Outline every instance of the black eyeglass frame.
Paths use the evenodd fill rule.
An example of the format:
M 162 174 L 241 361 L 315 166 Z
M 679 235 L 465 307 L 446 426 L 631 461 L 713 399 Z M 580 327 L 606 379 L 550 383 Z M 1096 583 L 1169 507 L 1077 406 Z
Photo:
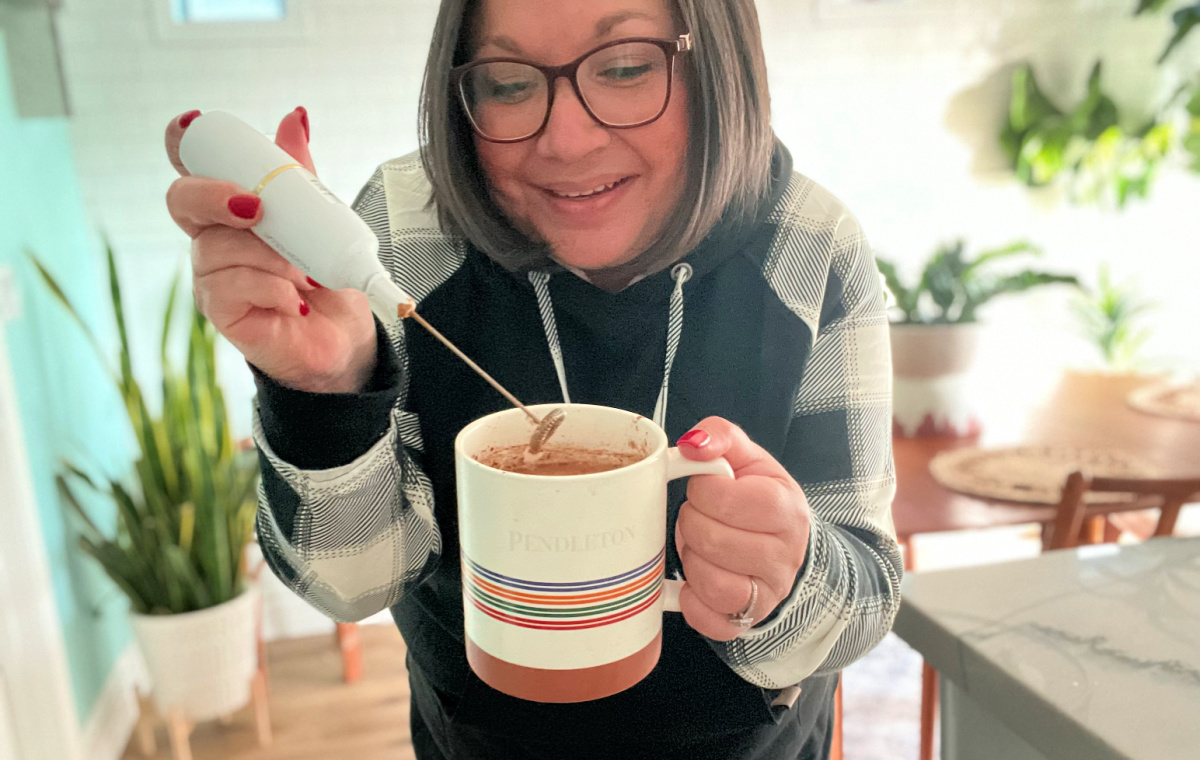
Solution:
M 691 32 L 672 39 L 636 37 L 614 40 L 593 49 L 571 62 L 560 66 L 541 66 L 523 59 L 511 57 L 493 57 L 476 60 L 453 68 L 450 72 L 450 86 L 457 90 L 460 104 L 473 130 L 481 139 L 495 143 L 516 143 L 535 138 L 544 131 L 549 121 L 557 89 L 555 85 L 559 78 L 566 78 L 571 85 L 580 103 L 592 119 L 602 126 L 615 129 L 629 129 L 647 125 L 659 119 L 665 112 L 670 102 L 675 58 L 680 54 L 690 51 L 695 47 Z M 608 48 L 631 43 L 649 43 L 661 48 L 667 56 L 667 88 L 662 108 L 652 117 L 633 124 L 611 124 L 603 120 L 594 112 L 581 91 L 577 78 L 577 72 L 582 63 L 591 56 Z M 516 63 L 529 66 L 542 73 L 548 84 L 546 112 L 542 123 L 537 129 L 522 137 L 501 139 L 491 137 L 483 133 L 472 116 L 462 84 L 464 76 L 472 69 L 489 63 Z

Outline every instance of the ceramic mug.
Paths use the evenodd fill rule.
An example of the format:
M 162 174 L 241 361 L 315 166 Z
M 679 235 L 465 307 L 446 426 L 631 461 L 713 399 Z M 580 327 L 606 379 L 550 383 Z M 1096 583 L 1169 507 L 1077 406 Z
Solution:
M 635 685 L 655 667 L 660 655 L 663 610 L 678 612 L 679 581 L 664 579 L 667 481 L 696 474 L 734 475 L 725 459 L 695 463 L 668 446 L 665 432 L 647 417 L 614 408 L 577 404 L 530 406 L 539 418 L 552 408 L 563 408 L 567 417 L 548 445 L 641 454 L 640 460 L 614 470 L 582 475 L 529 475 L 499 470 L 478 461 L 497 448 L 526 444 L 535 425 L 520 410 L 512 409 L 484 417 L 463 428 L 455 442 L 458 507 L 467 657 L 473 671 L 486 683 L 505 694 L 540 702 L 578 702 L 606 697 Z

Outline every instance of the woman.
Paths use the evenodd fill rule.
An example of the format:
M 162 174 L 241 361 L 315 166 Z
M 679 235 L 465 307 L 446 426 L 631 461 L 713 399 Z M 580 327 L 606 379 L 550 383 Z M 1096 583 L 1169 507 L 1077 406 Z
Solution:
M 297 593 L 335 620 L 351 621 L 390 607 L 409 648 L 414 743 L 421 758 L 827 757 L 836 673 L 882 639 L 896 611 L 901 565 L 891 524 L 890 375 L 884 302 L 870 250 L 853 216 L 825 190 L 792 171 L 790 155 L 773 139 L 760 38 L 753 1 L 643 0 L 443 0 L 424 81 L 421 154 L 384 163 L 354 204 L 381 239 L 381 258 L 427 318 L 526 403 L 571 401 L 615 406 L 654 417 L 693 459 L 728 458 L 735 481 L 700 476 L 670 491 L 667 573 L 685 576 L 681 617 L 666 616 L 662 660 L 646 680 L 615 697 L 570 706 L 529 703 L 491 690 L 469 670 L 464 651 L 452 441 L 462 426 L 508 403 L 419 328 L 375 322 L 361 293 L 328 290 L 307 279 L 248 231 L 262 215 L 257 198 L 228 183 L 184 176 L 167 195 L 172 215 L 192 238 L 196 299 L 206 316 L 243 352 L 258 382 L 256 430 L 264 485 L 257 532 L 272 570 Z M 309 167 L 307 114 L 299 108 L 280 124 L 278 142 Z M 177 142 L 196 111 L 168 127 L 168 150 L 178 169 Z

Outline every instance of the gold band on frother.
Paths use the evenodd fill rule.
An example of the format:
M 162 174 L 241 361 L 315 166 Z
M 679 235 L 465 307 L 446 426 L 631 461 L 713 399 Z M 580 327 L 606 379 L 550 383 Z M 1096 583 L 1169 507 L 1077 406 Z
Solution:
M 264 177 L 252 191 L 253 195 L 258 196 L 268 184 L 281 174 L 291 169 L 303 168 L 299 163 L 291 163 L 280 166 L 269 173 Z

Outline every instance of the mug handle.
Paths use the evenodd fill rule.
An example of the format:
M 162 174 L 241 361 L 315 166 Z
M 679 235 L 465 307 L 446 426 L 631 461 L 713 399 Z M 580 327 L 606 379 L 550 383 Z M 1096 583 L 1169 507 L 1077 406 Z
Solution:
M 718 475 L 733 479 L 734 475 L 732 468 L 724 458 L 719 458 L 709 461 L 696 461 L 685 458 L 677 448 L 671 448 L 666 451 L 667 461 L 667 479 L 672 480 L 687 476 L 702 474 Z M 662 595 L 664 612 L 680 612 L 679 597 L 684 581 L 666 578 L 663 582 Z

